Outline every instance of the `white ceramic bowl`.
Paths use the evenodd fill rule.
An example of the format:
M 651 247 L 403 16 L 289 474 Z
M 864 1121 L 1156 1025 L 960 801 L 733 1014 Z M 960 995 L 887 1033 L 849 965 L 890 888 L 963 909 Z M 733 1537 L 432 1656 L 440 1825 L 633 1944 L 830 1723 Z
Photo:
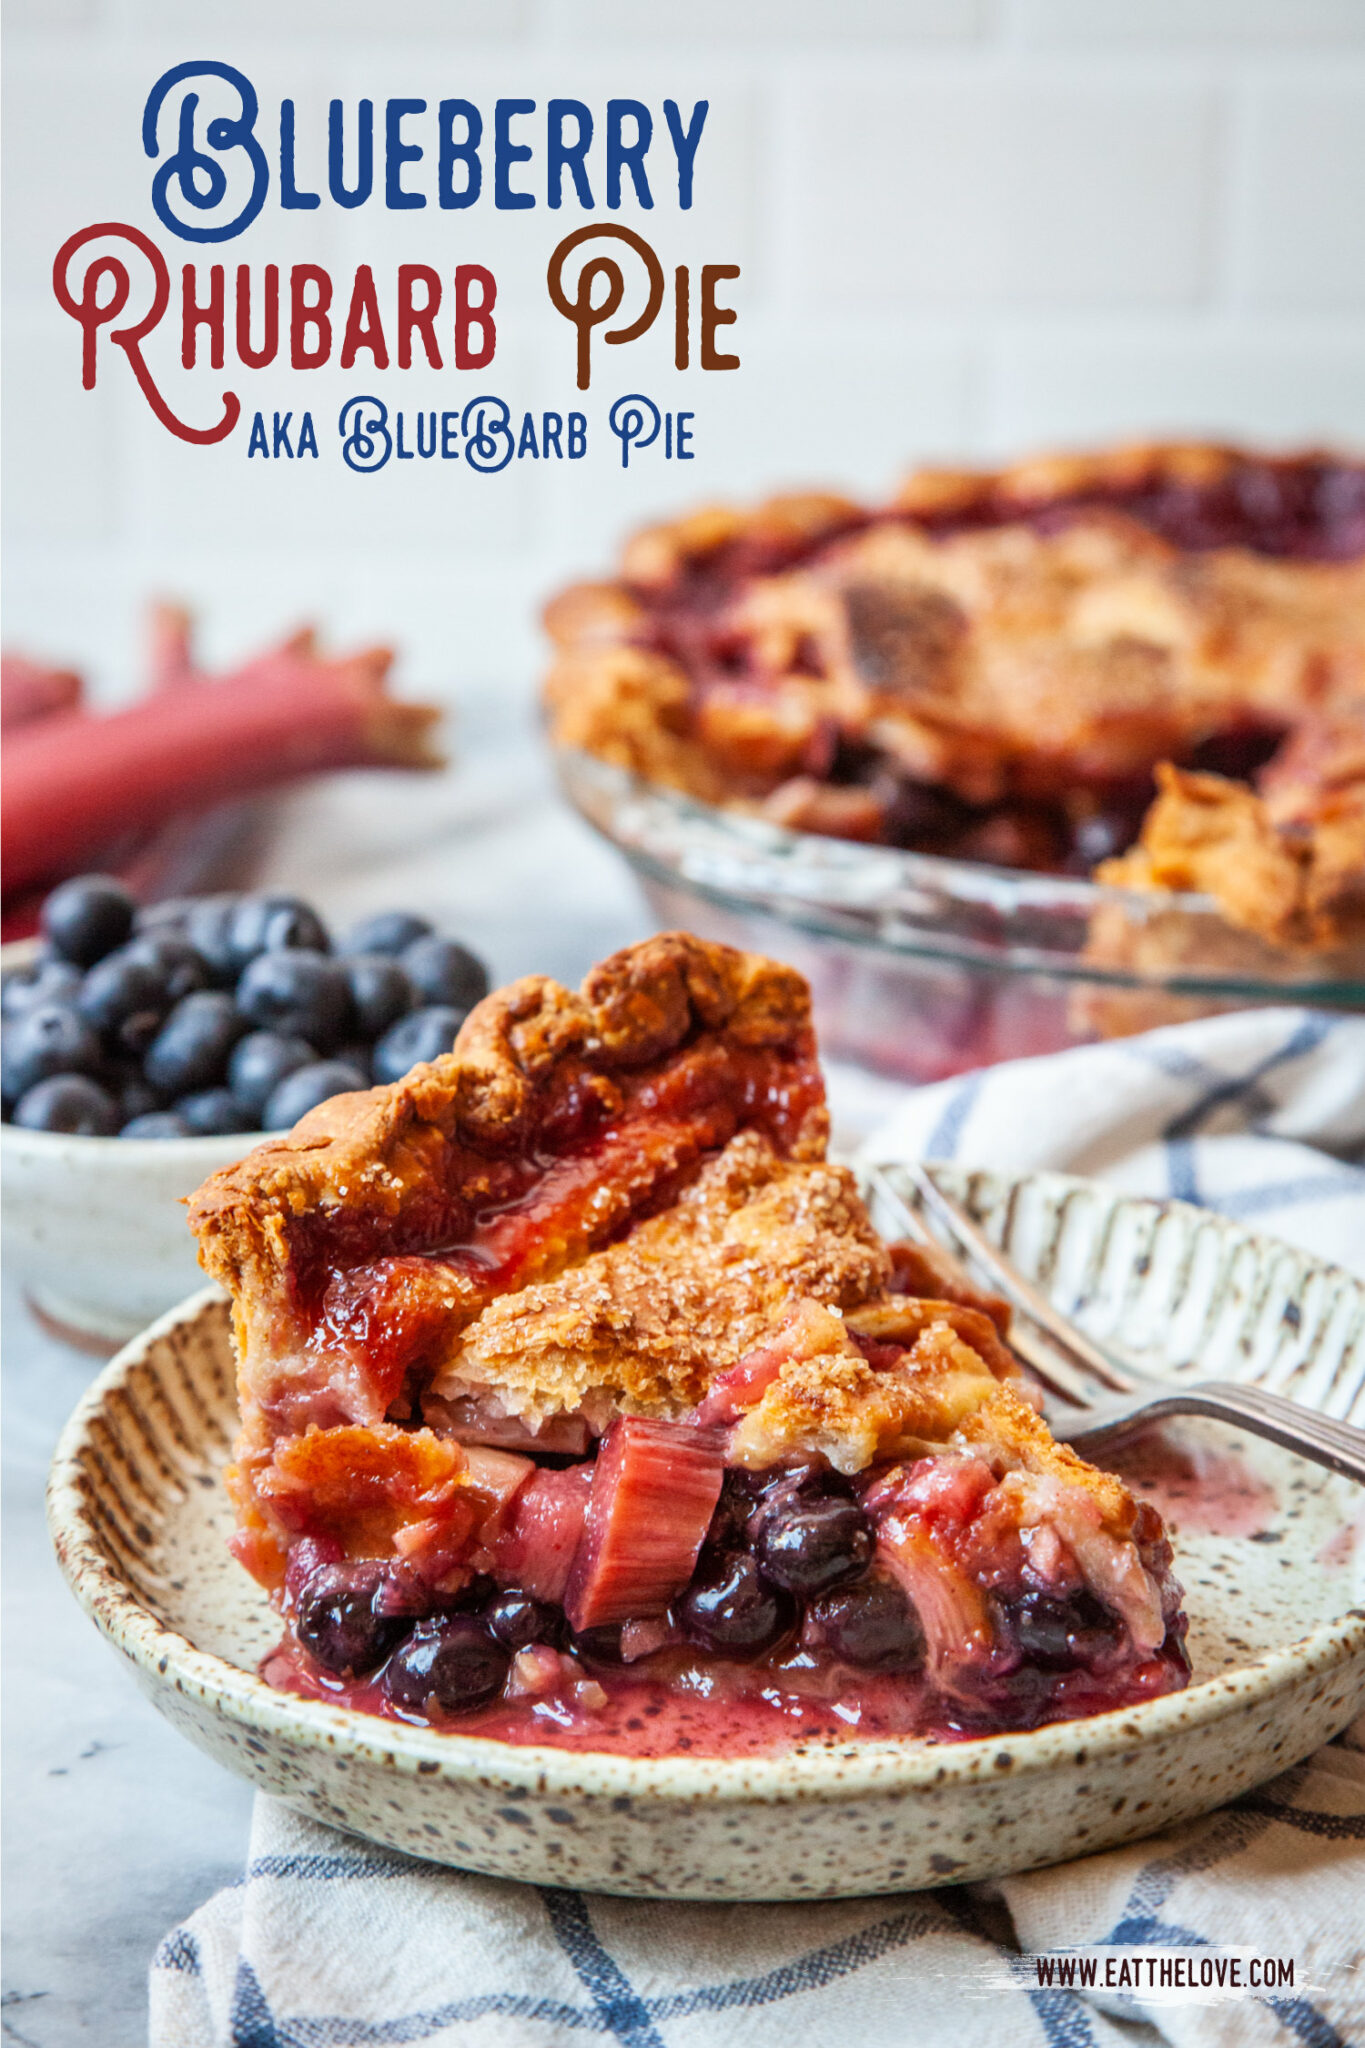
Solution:
M 0 1124 L 0 1202 L 5 1264 L 42 1320 L 74 1343 L 107 1355 L 204 1282 L 182 1203 L 207 1177 L 263 1142 L 263 1134 L 160 1140 L 93 1138 L 27 1130 Z M 7 973 L 26 968 L 37 950 L 30 941 L 0 948 L 0 969 Z
M 1360 1490 L 1275 1448 L 1245 1440 L 1251 1468 L 1268 1491 L 1264 1522 L 1239 1534 L 1176 1529 L 1177 1570 L 1186 1590 L 1195 1683 L 1185 1692 L 1071 1724 L 938 1746 L 919 1741 L 825 1742 L 761 1758 L 634 1758 L 509 1744 L 396 1723 L 272 1690 L 254 1674 L 280 1632 L 262 1593 L 225 1549 L 233 1518 L 220 1479 L 237 1421 L 227 1304 L 203 1294 L 161 1320 L 110 1364 L 67 1425 L 52 1467 L 48 1521 L 70 1586 L 161 1711 L 193 1741 L 253 1783 L 320 1819 L 426 1859 L 518 1879 L 647 1897 L 746 1899 L 861 1895 L 1001 1875 L 1135 1839 L 1221 1804 L 1296 1762 L 1350 1722 L 1365 1700 L 1365 1611 L 1348 1540 Z M 1185 1204 L 1153 1204 L 1052 1174 L 1015 1180 L 948 1169 L 950 1186 L 1056 1303 L 1150 1369 L 1180 1375 L 1207 1358 L 1218 1371 L 1255 1378 L 1351 1419 L 1365 1419 L 1365 1283 Z

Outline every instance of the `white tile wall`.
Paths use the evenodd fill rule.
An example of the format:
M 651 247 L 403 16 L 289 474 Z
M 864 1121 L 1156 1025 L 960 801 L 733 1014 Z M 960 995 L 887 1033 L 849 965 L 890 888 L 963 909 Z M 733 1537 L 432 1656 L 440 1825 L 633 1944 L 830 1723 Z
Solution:
M 671 505 L 809 480 L 880 492 L 913 460 L 982 456 L 1148 430 L 1365 443 L 1365 3 L 1355 0 L 686 0 L 317 0 L 17 0 L 8 0 L 5 79 L 6 639 L 84 663 L 112 695 L 135 686 L 141 601 L 171 591 L 200 606 L 209 654 L 224 660 L 310 613 L 336 638 L 394 638 L 413 684 L 467 704 L 492 691 L 529 702 L 539 660 L 534 608 L 558 578 L 603 566 L 624 527 Z M 244 432 L 222 449 L 185 449 L 156 426 L 123 364 L 102 351 L 97 391 L 79 390 L 79 333 L 51 298 L 51 259 L 64 235 L 98 217 L 126 218 L 155 232 L 137 129 L 147 88 L 170 63 L 207 51 L 243 66 L 269 109 L 286 90 L 299 102 L 302 172 L 330 97 L 467 94 L 489 111 L 497 95 L 607 97 L 711 99 L 693 212 L 622 213 L 654 239 L 665 262 L 738 261 L 738 373 L 674 372 L 666 324 L 629 351 L 601 349 L 587 408 L 602 442 L 582 464 L 524 463 L 491 480 L 433 462 L 356 478 L 336 461 L 280 467 L 246 460 Z M 248 235 L 201 259 L 326 261 L 340 281 L 372 261 L 387 303 L 399 260 L 486 261 L 499 277 L 500 352 L 486 373 L 248 370 L 186 376 L 169 332 L 151 350 L 172 402 L 207 420 L 230 385 L 249 409 L 312 408 L 329 431 L 342 396 L 371 387 L 410 413 L 498 390 L 520 411 L 574 405 L 572 337 L 543 296 L 547 252 L 580 214 L 356 210 L 281 215 L 272 202 Z M 639 456 L 625 474 L 601 427 L 609 398 L 630 389 L 696 412 L 694 463 Z

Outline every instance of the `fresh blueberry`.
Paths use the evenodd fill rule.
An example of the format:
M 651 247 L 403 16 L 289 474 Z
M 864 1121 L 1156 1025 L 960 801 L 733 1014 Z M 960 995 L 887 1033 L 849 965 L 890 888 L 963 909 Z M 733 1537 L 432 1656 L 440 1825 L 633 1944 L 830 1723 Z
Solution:
M 356 1028 L 366 1041 L 374 1041 L 411 1010 L 415 999 L 413 987 L 401 963 L 387 955 L 372 953 L 348 956 L 343 963 L 350 991 Z
M 336 946 L 336 952 L 345 956 L 374 953 L 396 956 L 416 941 L 431 935 L 433 927 L 423 918 L 401 911 L 389 911 L 375 914 L 360 920 L 348 929 Z
M 231 988 L 241 972 L 233 942 L 233 929 L 240 898 L 234 895 L 220 895 L 191 900 L 182 934 L 203 960 L 214 985 L 219 988 Z
M 139 1055 L 147 1049 L 173 1005 L 166 971 L 142 958 L 135 957 L 130 946 L 107 955 L 86 973 L 75 1004 L 83 1017 L 113 1050 Z
M 300 1068 L 317 1062 L 317 1051 L 305 1039 L 257 1030 L 240 1039 L 231 1053 L 227 1070 L 228 1084 L 249 1121 L 245 1128 L 265 1128 L 260 1121 L 268 1099 L 283 1080 Z
M 163 975 L 172 1006 L 185 995 L 210 986 L 211 975 L 207 963 L 188 941 L 173 931 L 153 931 L 137 935 L 118 957 L 140 961 L 159 970 Z
M 60 885 L 45 900 L 39 920 L 43 934 L 58 953 L 84 969 L 125 942 L 131 934 L 135 908 L 134 899 L 123 885 L 109 876 L 96 875 L 75 878 Z
M 85 1076 L 62 1073 L 41 1081 L 20 1097 L 13 1114 L 13 1123 L 27 1129 L 99 1137 L 113 1136 L 118 1127 L 119 1118 L 117 1104 L 107 1091 Z
M 183 1117 L 172 1111 L 154 1111 L 135 1116 L 125 1123 L 117 1135 L 122 1139 L 166 1140 L 184 1138 L 192 1135 Z
M 183 1095 L 173 1105 L 174 1109 L 184 1120 L 192 1134 L 198 1136 L 225 1135 L 253 1130 L 256 1126 L 229 1088 L 220 1086 Z
M 186 996 L 175 1006 L 151 1044 L 143 1062 L 147 1082 L 167 1096 L 176 1096 L 219 1085 L 224 1078 L 229 1052 L 245 1027 L 229 995 L 216 991 L 197 991 Z
M 166 898 L 138 908 L 134 917 L 133 931 L 137 937 L 159 935 L 184 936 L 191 914 L 200 899 L 191 897 Z
M 100 1070 L 102 1054 L 98 1036 L 74 1008 L 68 1005 L 48 1002 L 31 1007 L 6 1024 L 0 1042 L 0 1089 L 6 1101 L 15 1101 L 43 1080 L 60 1073 L 94 1074 Z
M 385 1584 L 382 1565 L 323 1565 L 307 1580 L 299 1599 L 294 1619 L 296 1633 L 301 1643 L 324 1668 L 338 1676 L 350 1677 L 375 1669 L 403 1638 L 411 1624 L 407 1617 L 377 1611 L 377 1602 Z
M 392 1657 L 384 1673 L 384 1687 L 392 1703 L 411 1713 L 425 1712 L 432 1701 L 449 1713 L 467 1712 L 490 1702 L 501 1693 L 511 1664 L 508 1650 L 494 1638 L 475 1615 L 458 1614 L 419 1622 L 408 1639 Z
M 311 907 L 296 897 L 282 895 L 250 895 L 239 899 L 230 923 L 229 944 L 239 972 L 260 953 L 290 949 L 328 953 L 330 944 L 326 929 Z
M 483 1625 L 513 1654 L 534 1644 L 559 1645 L 565 1633 L 565 1623 L 561 1608 L 514 1588 L 499 1591 L 482 1611 Z
M 871 1561 L 875 1538 L 867 1518 L 852 1500 L 818 1496 L 762 1517 L 756 1552 L 764 1577 L 806 1601 L 863 1575 Z
M 319 951 L 293 949 L 260 954 L 247 965 L 237 985 L 236 1002 L 243 1016 L 257 1028 L 305 1038 L 320 1051 L 327 1054 L 347 1036 L 351 1021 L 351 997 L 344 966 Z
M 465 1013 L 449 1006 L 433 1005 L 414 1012 L 391 1027 L 374 1046 L 372 1069 L 376 1083 L 384 1084 L 400 1080 L 415 1064 L 436 1059 L 451 1051 L 457 1033 L 464 1020 Z
M 785 1590 L 766 1584 L 752 1555 L 742 1552 L 721 1559 L 696 1577 L 679 1602 L 679 1619 L 689 1639 L 711 1650 L 737 1657 L 757 1657 L 770 1649 L 790 1631 L 795 1622 L 795 1605 Z
M 318 1105 L 336 1095 L 366 1088 L 368 1084 L 364 1074 L 354 1067 L 336 1060 L 315 1062 L 299 1068 L 281 1081 L 268 1098 L 262 1113 L 261 1128 L 268 1131 L 289 1129 Z
M 16 974 L 5 980 L 0 995 L 0 1013 L 7 1020 L 43 1002 L 72 1003 L 82 983 L 81 971 L 72 963 L 50 955 L 38 963 L 32 972 L 24 975 Z
M 159 1112 L 163 1106 L 161 1095 L 148 1084 L 139 1072 L 124 1074 L 120 1081 L 118 1094 L 120 1127 L 134 1119 Z
M 924 1659 L 924 1636 L 916 1612 L 900 1586 L 890 1578 L 874 1575 L 856 1584 L 826 1594 L 808 1606 L 802 1634 L 803 1646 L 866 1669 L 881 1671 L 907 1671 L 918 1668 Z
M 416 940 L 402 951 L 401 962 L 416 992 L 416 999 L 428 1005 L 447 1005 L 466 1012 L 488 993 L 489 977 L 483 964 L 471 951 L 456 942 L 435 936 L 429 936 Z

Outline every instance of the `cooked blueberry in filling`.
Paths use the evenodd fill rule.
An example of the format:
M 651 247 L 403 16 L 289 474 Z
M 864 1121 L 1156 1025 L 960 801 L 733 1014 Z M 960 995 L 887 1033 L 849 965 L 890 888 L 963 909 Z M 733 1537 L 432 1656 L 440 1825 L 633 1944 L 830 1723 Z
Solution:
M 790 1596 L 764 1579 L 752 1554 L 737 1553 L 719 1561 L 695 1579 L 680 1603 L 679 1616 L 689 1639 L 709 1649 L 737 1657 L 759 1656 L 773 1647 L 794 1627 L 796 1611 Z
M 564 1617 L 559 1607 L 514 1588 L 497 1592 L 483 1612 L 484 1623 L 498 1641 L 513 1654 L 534 1644 L 557 1644 L 564 1636 Z
M 1112 1657 L 1121 1644 L 1121 1629 L 1117 1617 L 1105 1609 L 1090 1591 L 1084 1589 L 1064 1600 L 1038 1591 L 1028 1591 L 1006 1609 L 1002 1619 L 1029 1661 L 1046 1670 L 1061 1671 L 1079 1664 L 1093 1664 Z
M 764 1516 L 756 1551 L 765 1578 L 807 1600 L 858 1577 L 870 1564 L 875 1540 L 867 1517 L 852 1501 L 826 1497 L 804 1501 Z
M 871 1671 L 886 1672 L 912 1672 L 922 1664 L 925 1644 L 917 1614 L 903 1590 L 889 1578 L 874 1574 L 856 1585 L 823 1595 L 808 1606 L 802 1633 L 803 1646 Z
M 294 1624 L 300 1641 L 323 1667 L 338 1676 L 351 1676 L 375 1669 L 402 1639 L 411 1625 L 410 1617 L 380 1611 L 386 1576 L 380 1564 L 353 1566 L 323 1566 L 308 1579 L 299 1598 Z
M 420 1620 L 406 1643 L 391 1660 L 384 1674 L 385 1690 L 395 1705 L 410 1712 L 422 1712 L 432 1700 L 448 1713 L 465 1713 L 498 1697 L 506 1681 L 511 1659 L 506 1645 L 494 1639 L 481 1618 L 466 1613 Z

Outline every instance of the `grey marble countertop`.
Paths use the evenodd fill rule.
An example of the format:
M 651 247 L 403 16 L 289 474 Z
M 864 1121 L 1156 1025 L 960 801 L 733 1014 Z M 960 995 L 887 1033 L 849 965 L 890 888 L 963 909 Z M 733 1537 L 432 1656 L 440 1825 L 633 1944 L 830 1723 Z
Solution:
M 41 1510 L 46 1469 L 59 1430 L 97 1365 L 42 1334 L 29 1317 L 11 1274 L 4 1281 L 4 1724 L 5 1986 L 0 2037 L 17 2048 L 135 2048 L 146 2039 L 146 1969 L 160 1938 L 213 1892 L 241 1874 L 252 1794 L 165 1724 L 68 1594 L 51 1554 Z M 486 717 L 482 731 L 466 720 L 457 767 L 448 775 L 413 781 L 366 775 L 338 778 L 289 800 L 282 810 L 263 886 L 286 887 L 311 899 L 335 922 L 393 904 L 421 911 L 477 948 L 498 981 L 536 970 L 575 984 L 593 961 L 653 928 L 646 909 L 623 864 L 561 805 L 531 734 L 514 721 Z M 853 1138 L 892 1090 L 845 1074 L 834 1091 L 836 1119 Z

